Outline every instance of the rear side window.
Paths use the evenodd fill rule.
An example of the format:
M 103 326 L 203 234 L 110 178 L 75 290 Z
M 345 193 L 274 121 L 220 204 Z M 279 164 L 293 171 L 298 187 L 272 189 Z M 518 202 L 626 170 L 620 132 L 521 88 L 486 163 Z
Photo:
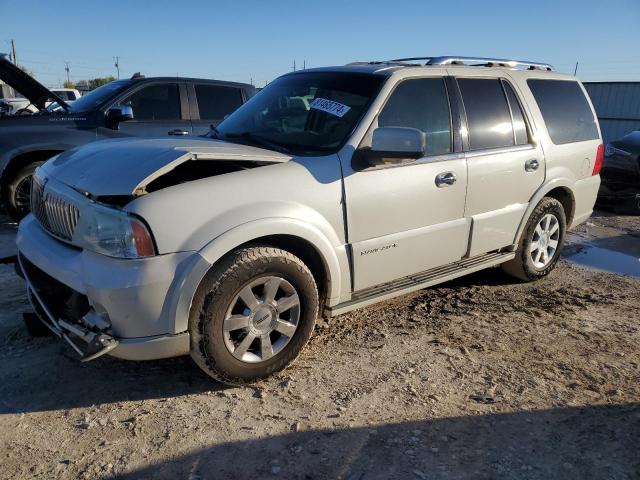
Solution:
M 440 78 L 405 80 L 395 89 L 378 118 L 378 127 L 408 127 L 422 130 L 426 135 L 426 156 L 445 154 L 451 152 L 451 126 L 449 104 L 444 80 Z
M 514 146 L 514 134 L 510 110 L 500 80 L 496 79 L 459 79 L 458 82 L 462 95 L 467 118 L 470 149 L 474 150 Z
M 200 116 L 201 119 L 212 120 L 220 120 L 234 111 L 243 103 L 241 90 L 239 88 L 223 86 L 202 84 L 200 85 L 195 85 L 196 94 Z
M 584 94 L 578 83 L 574 81 L 530 79 L 527 82 L 540 109 L 553 144 L 563 144 L 598 139 L 598 132 L 594 115 Z

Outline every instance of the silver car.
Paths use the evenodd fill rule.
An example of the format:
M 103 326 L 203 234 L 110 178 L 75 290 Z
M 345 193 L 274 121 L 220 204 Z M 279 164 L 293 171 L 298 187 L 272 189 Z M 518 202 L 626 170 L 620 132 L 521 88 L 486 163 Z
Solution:
M 54 157 L 37 170 L 32 187 L 32 214 L 21 222 L 18 235 L 19 263 L 37 314 L 50 330 L 67 340 L 85 361 L 106 354 L 140 361 L 188 354 L 214 379 L 231 384 L 252 382 L 282 369 L 298 355 L 312 333 L 318 315 L 332 316 L 499 264 L 508 273 L 528 282 L 542 278 L 556 266 L 567 230 L 589 218 L 597 195 L 603 151 L 599 126 L 582 85 L 575 78 L 554 72 L 550 66 L 531 62 L 454 57 L 391 60 L 301 71 L 279 77 L 203 138 L 120 139 L 93 143 Z

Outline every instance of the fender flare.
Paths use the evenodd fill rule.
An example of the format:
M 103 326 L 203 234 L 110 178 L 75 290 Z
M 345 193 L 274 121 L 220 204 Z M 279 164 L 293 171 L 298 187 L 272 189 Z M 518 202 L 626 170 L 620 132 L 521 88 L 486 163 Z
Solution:
M 0 178 L 3 176 L 7 167 L 12 161 L 12 160 L 21 155 L 43 151 L 52 150 L 63 152 L 75 147 L 76 145 L 57 143 L 46 143 L 42 144 L 30 144 L 25 147 L 17 147 L 5 152 L 0 159 Z
M 343 272 L 349 272 L 348 263 L 345 250 L 344 258 L 339 258 L 337 251 L 330 241 L 319 229 L 305 222 L 293 218 L 273 217 L 245 223 L 226 231 L 211 241 L 198 252 L 195 260 L 181 280 L 175 283 L 178 294 L 174 303 L 175 319 L 175 332 L 188 331 L 188 320 L 193 299 L 202 280 L 211 267 L 225 255 L 239 246 L 265 236 L 276 235 L 287 235 L 300 238 L 313 245 L 323 262 L 327 276 L 327 298 L 332 299 L 340 298 L 343 281 Z
M 540 201 L 552 190 L 558 188 L 558 187 L 565 188 L 571 193 L 572 197 L 574 196 L 573 192 L 574 182 L 568 178 L 564 177 L 560 177 L 543 184 L 530 199 L 529 204 L 518 228 L 518 229 L 514 240 L 516 247 L 529 219 L 531 214 Z

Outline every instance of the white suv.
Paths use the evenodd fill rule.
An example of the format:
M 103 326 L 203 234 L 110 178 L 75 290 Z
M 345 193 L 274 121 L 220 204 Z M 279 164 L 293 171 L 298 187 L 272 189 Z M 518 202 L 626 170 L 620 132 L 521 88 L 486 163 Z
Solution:
M 581 84 L 573 77 L 556 73 L 548 65 L 502 60 L 441 57 L 355 64 L 296 72 L 279 77 L 202 139 L 120 139 L 93 143 L 54 157 L 35 172 L 32 193 L 33 214 L 21 222 L 18 235 L 19 263 L 36 310 L 46 326 L 67 340 L 87 360 L 106 353 L 136 361 L 189 354 L 212 377 L 231 384 L 248 383 L 282 369 L 296 357 L 310 337 L 318 314 L 334 315 L 496 265 L 527 282 L 547 275 L 556 266 L 567 229 L 584 222 L 591 214 L 598 189 L 603 152 L 597 118 Z

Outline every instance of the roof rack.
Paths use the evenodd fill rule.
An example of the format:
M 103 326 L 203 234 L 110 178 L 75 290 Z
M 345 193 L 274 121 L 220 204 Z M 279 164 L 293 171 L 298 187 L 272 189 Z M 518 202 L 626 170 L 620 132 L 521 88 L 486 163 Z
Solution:
M 415 57 L 395 59 L 384 62 L 371 62 L 374 63 L 401 63 L 417 61 L 421 60 L 426 61 L 424 65 L 459 65 L 482 66 L 492 67 L 497 66 L 513 68 L 525 68 L 531 70 L 541 70 L 554 71 L 553 65 L 538 62 L 534 62 L 515 60 L 478 57 L 450 56 L 439 56 L 437 57 Z

